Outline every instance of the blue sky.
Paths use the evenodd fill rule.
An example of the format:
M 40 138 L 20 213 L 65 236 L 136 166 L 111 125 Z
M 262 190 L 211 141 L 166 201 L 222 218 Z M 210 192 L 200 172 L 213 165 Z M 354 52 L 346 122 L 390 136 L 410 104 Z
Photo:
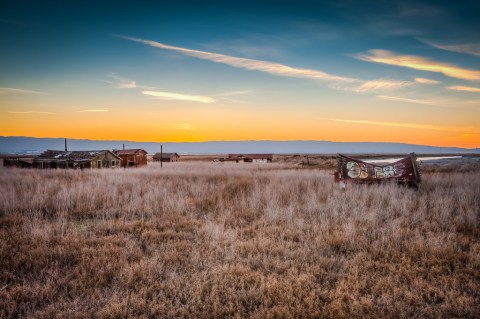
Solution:
M 16 135 L 105 139 L 131 139 L 145 141 L 187 141 L 255 139 L 290 140 L 385 141 L 475 147 L 480 143 L 480 39 L 479 4 L 473 1 L 446 2 L 342 1 L 244 1 L 240 2 L 190 1 L 133 2 L 127 5 L 112 1 L 66 3 L 57 1 L 17 1 L 2 4 L 0 16 L 0 73 L 0 110 L 3 119 L 1 135 Z M 113 129 L 103 132 L 106 125 L 128 125 L 132 130 Z M 78 122 L 77 128 L 64 123 Z

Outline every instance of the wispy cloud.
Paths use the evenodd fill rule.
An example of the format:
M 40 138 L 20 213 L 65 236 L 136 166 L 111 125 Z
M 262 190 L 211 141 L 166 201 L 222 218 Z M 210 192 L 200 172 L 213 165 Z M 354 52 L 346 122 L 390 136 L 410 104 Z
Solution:
M 350 87 L 349 90 L 362 93 L 365 92 L 371 92 L 389 90 L 401 88 L 407 86 L 409 86 L 413 84 L 413 82 L 404 81 L 384 80 L 373 80 L 371 81 L 367 81 L 360 85 L 355 87 Z
M 231 96 L 244 95 L 253 93 L 253 90 L 240 90 L 238 91 L 233 91 L 216 94 L 213 96 L 222 97 Z
M 436 84 L 441 83 L 440 81 L 432 80 L 433 79 L 421 78 L 415 78 L 415 82 L 423 84 Z
M 480 44 L 473 43 L 459 44 L 448 45 L 444 44 L 440 44 L 432 41 L 422 39 L 418 39 L 421 41 L 433 47 L 440 49 L 459 53 L 463 53 L 478 56 L 480 56 Z
M 107 83 L 112 84 L 115 88 L 124 89 L 132 89 L 137 88 L 137 86 L 136 81 L 131 80 L 117 75 L 115 73 L 111 73 L 107 76 L 112 80 L 110 81 L 104 81 Z
M 111 84 L 114 88 L 123 89 L 157 89 L 156 87 L 140 85 L 135 81 L 118 75 L 115 73 L 111 73 L 107 76 L 112 80 L 104 80 L 102 81 Z
M 239 54 L 242 56 L 250 58 L 260 58 L 273 57 L 277 58 L 283 56 L 283 50 L 279 49 L 286 43 L 293 44 L 284 37 L 253 33 L 249 33 L 242 38 L 228 39 L 207 43 L 202 45 L 202 48 L 208 51 L 221 51 L 226 53 L 224 54 L 234 55 Z
M 48 95 L 49 93 L 38 91 L 24 89 L 14 88 L 7 88 L 4 87 L 0 88 L 0 95 L 11 94 L 33 94 L 44 95 Z
M 392 96 L 378 95 L 377 98 L 385 100 L 394 101 L 404 102 L 411 103 L 429 105 L 436 103 L 430 100 L 415 99 L 407 98 Z
M 480 93 L 480 88 L 475 87 L 461 86 L 450 86 L 445 88 L 458 91 L 464 91 Z
M 426 130 L 447 131 L 451 131 L 451 130 L 443 127 L 430 125 L 426 125 L 411 123 L 392 122 L 372 121 L 356 120 L 334 119 L 326 119 L 328 120 L 337 122 L 341 122 L 357 124 L 374 125 L 382 126 L 399 127 L 405 128 L 422 129 Z
M 78 113 L 93 112 L 109 112 L 109 110 L 107 109 L 84 109 L 86 110 L 82 110 L 74 111 Z
M 154 41 L 124 36 L 118 36 L 118 37 L 132 41 L 145 44 L 154 47 L 162 49 L 174 51 L 182 54 L 219 63 L 226 64 L 235 67 L 264 72 L 275 75 L 301 78 L 345 82 L 355 82 L 355 79 L 330 74 L 317 70 L 307 69 L 292 67 L 283 64 L 266 61 L 244 58 L 237 57 L 221 54 L 204 51 L 195 50 L 164 44 Z
M 13 114 L 57 114 L 52 112 L 37 111 L 8 111 L 8 113 Z
M 211 103 L 215 102 L 215 99 L 211 97 L 207 96 L 192 95 L 179 93 L 170 92 L 152 91 L 142 91 L 142 94 L 146 95 L 151 96 L 157 99 L 170 100 L 188 101 L 193 102 L 207 103 Z
M 237 57 L 228 55 L 173 46 L 149 40 L 118 35 L 117 37 L 144 44 L 161 49 L 173 51 L 189 56 L 211 61 L 217 63 L 225 64 L 233 67 L 264 72 L 272 75 L 325 81 L 329 83 L 329 87 L 334 89 L 351 91 L 361 93 L 376 91 L 396 89 L 415 83 L 413 82 L 399 81 L 386 79 L 374 80 L 363 80 L 331 74 L 318 70 L 293 67 L 278 63 L 267 61 Z
M 480 100 L 466 100 L 460 99 L 442 98 L 428 99 L 410 98 L 395 96 L 377 95 L 376 98 L 391 101 L 410 103 L 433 106 L 435 107 L 452 108 L 456 108 L 479 109 L 477 108 L 480 104 Z
M 345 77 L 337 76 L 316 70 L 296 68 L 277 63 L 252 59 L 242 58 L 221 54 L 203 51 L 194 50 L 185 48 L 168 45 L 153 41 L 129 37 L 123 37 L 123 38 L 155 47 L 167 50 L 172 50 L 187 55 L 202 59 L 209 60 L 213 62 L 226 64 L 234 67 L 265 72 L 276 75 L 305 78 L 319 79 L 350 82 L 355 80 Z
M 253 90 L 240 90 L 238 91 L 233 91 L 215 94 L 212 96 L 219 99 L 219 100 L 231 103 L 245 103 L 247 102 L 231 97 L 242 96 L 247 95 L 253 93 Z
M 359 54 L 354 57 L 364 61 L 380 63 L 410 68 L 419 70 L 442 73 L 447 76 L 460 79 L 471 80 L 480 80 L 480 71 L 466 69 L 452 64 L 441 62 L 418 56 L 408 55 L 400 55 L 394 52 L 385 50 L 371 50 L 364 54 Z

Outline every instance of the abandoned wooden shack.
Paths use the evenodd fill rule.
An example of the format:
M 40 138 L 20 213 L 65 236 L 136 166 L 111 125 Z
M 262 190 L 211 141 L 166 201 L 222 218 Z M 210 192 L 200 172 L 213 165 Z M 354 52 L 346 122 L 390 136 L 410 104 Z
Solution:
M 16 167 L 27 168 L 32 167 L 34 158 L 37 156 L 35 155 L 30 155 L 10 154 L 1 154 L 0 157 L 0 167 Z
M 123 167 L 139 167 L 147 165 L 147 153 L 145 150 L 141 149 L 126 149 L 122 150 L 116 150 L 112 152 L 114 153 L 121 158 L 121 161 L 120 166 Z
M 238 163 L 240 162 L 257 163 L 268 163 L 272 162 L 273 158 L 273 154 L 228 154 L 228 157 L 224 160 L 227 161 L 234 161 Z
M 154 161 L 161 162 L 159 161 L 166 162 L 175 162 L 179 161 L 180 156 L 176 153 L 156 153 L 153 157 L 153 161 Z
M 86 151 L 66 151 L 48 150 L 37 156 L 33 161 L 33 167 L 42 169 L 47 168 L 81 168 L 79 169 L 88 168 L 115 168 L 120 167 L 121 158 L 119 156 L 108 150 Z

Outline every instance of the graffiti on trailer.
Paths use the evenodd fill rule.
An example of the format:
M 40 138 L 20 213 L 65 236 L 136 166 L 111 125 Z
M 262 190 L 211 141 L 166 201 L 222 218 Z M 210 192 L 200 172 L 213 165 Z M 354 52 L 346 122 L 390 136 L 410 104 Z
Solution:
M 348 171 L 347 175 L 351 178 L 358 178 L 362 179 L 371 178 L 384 178 L 399 177 L 403 175 L 405 171 L 405 166 L 403 163 L 399 163 L 382 167 L 380 166 L 375 166 L 370 164 L 361 163 L 350 161 L 346 165 Z
M 339 154 L 338 157 L 338 169 L 335 175 L 337 181 L 350 181 L 358 183 L 366 183 L 386 181 L 390 180 L 393 181 L 415 183 L 420 182 L 420 174 L 416 162 L 416 157 L 413 152 L 410 156 L 403 158 L 396 162 L 384 165 L 379 165 L 366 162 Z

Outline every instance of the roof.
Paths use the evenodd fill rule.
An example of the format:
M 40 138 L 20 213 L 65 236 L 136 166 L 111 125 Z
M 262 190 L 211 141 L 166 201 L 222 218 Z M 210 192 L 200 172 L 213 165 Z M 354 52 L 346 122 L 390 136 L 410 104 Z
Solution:
M 69 161 L 87 161 L 92 160 L 98 156 L 106 152 L 110 153 L 114 156 L 120 159 L 117 155 L 107 150 L 103 150 L 81 151 L 64 151 L 52 150 L 48 150 L 36 157 L 36 160 L 46 160 Z
M 231 159 L 243 159 L 273 159 L 273 154 L 228 154 L 228 158 Z
M 13 154 L 0 154 L 0 158 L 7 159 L 21 159 L 34 158 L 38 156 L 36 155 L 31 155 Z
M 153 158 L 157 159 L 158 157 L 159 159 L 161 155 L 162 157 L 163 158 L 169 158 L 175 156 L 179 157 L 180 156 L 176 153 L 157 153 L 153 155 Z
M 141 149 L 127 149 L 123 150 L 115 150 L 112 152 L 118 155 L 134 155 L 140 153 L 148 154 L 147 153 L 145 150 Z

